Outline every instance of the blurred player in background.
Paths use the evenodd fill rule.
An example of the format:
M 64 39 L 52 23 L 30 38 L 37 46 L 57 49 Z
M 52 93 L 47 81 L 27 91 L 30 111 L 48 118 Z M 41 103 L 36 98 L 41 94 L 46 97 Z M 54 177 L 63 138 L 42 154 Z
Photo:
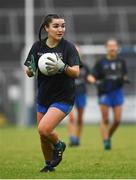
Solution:
M 75 106 L 77 113 L 77 119 L 74 115 L 74 110 L 69 114 L 68 125 L 69 140 L 70 140 L 69 146 L 78 146 L 80 143 L 80 138 L 82 130 L 83 124 L 83 117 L 86 104 L 87 94 L 87 86 L 86 88 L 87 82 L 91 82 L 92 78 L 91 74 L 90 76 L 90 71 L 87 65 L 82 61 L 82 67 L 80 69 L 80 75 L 79 77 L 75 79 L 76 91 L 75 102 Z M 78 45 L 76 45 L 76 48 L 79 53 L 80 57 L 81 61 L 82 59 L 81 51 Z M 90 79 L 91 77 L 91 81 Z
M 92 82 L 96 83 L 98 91 L 100 110 L 101 110 L 102 118 L 100 128 L 102 135 L 104 147 L 107 150 L 111 149 L 111 138 L 113 134 L 116 130 L 119 125 L 121 120 L 122 110 L 122 106 L 124 102 L 124 98 L 123 85 L 128 82 L 127 70 L 125 61 L 121 58 L 119 57 L 118 53 L 119 49 L 119 45 L 116 39 L 109 39 L 106 44 L 107 54 L 106 56 L 96 63 L 93 70 L 93 74 L 94 78 Z M 109 108 L 112 108 L 113 114 L 113 121 L 111 125 L 110 126 L 109 119 Z
M 74 103 L 75 90 L 74 85 L 74 78 L 78 77 L 80 72 L 79 67 L 80 60 L 79 55 L 74 45 L 63 38 L 65 30 L 65 21 L 63 17 L 56 14 L 48 14 L 44 19 L 39 31 L 39 41 L 35 42 L 32 47 L 24 64 L 27 66 L 26 72 L 29 77 L 33 77 L 37 71 L 38 90 L 37 103 L 37 117 L 38 129 L 40 137 L 41 142 L 41 146 L 45 161 L 45 165 L 41 172 L 47 172 L 54 171 L 56 166 L 61 162 L 63 153 L 66 146 L 64 142 L 59 139 L 58 134 L 54 130 L 56 127 L 65 117 L 71 110 Z M 55 53 L 58 60 L 56 61 L 50 58 L 49 57 L 50 62 L 47 67 L 49 76 L 45 76 L 45 75 L 41 73 L 38 67 L 38 61 L 41 55 L 45 53 Z M 45 39 L 41 39 L 41 33 L 43 29 L 47 33 L 47 37 Z

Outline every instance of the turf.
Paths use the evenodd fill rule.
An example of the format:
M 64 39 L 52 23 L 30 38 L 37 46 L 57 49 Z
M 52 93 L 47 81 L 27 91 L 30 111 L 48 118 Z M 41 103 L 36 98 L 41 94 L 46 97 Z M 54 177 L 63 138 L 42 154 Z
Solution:
M 39 173 L 40 168 L 43 166 L 43 158 L 40 149 L 40 145 L 38 135 L 36 128 L 1 128 L 0 131 L 0 179 L 16 179 L 48 179 L 48 178 L 52 179 L 54 178 L 59 179 L 64 178 L 62 179 L 68 178 L 72 179 L 77 178 L 90 178 L 88 179 L 95 178 L 118 178 L 116 179 L 123 178 L 136 178 L 136 125 L 127 126 L 127 125 L 120 126 L 120 127 L 114 136 L 112 140 L 112 150 L 107 152 L 103 150 L 101 139 L 98 126 L 86 125 L 83 130 L 83 133 L 81 142 L 81 146 L 77 148 L 67 148 L 64 154 L 63 162 L 57 167 L 55 172 L 46 174 Z M 66 126 L 60 126 L 57 130 L 64 141 L 65 140 L 68 144 L 68 139 L 66 130 Z

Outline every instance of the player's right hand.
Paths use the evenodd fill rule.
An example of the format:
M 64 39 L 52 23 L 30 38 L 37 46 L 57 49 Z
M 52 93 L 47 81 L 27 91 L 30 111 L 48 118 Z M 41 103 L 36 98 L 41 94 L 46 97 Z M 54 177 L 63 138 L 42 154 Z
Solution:
M 28 66 L 29 71 L 33 74 L 34 77 L 35 73 L 35 72 L 31 66 Z
M 28 66 L 26 70 L 26 74 L 30 77 L 32 77 L 36 74 L 32 71 L 34 70 L 30 67 L 32 66 Z

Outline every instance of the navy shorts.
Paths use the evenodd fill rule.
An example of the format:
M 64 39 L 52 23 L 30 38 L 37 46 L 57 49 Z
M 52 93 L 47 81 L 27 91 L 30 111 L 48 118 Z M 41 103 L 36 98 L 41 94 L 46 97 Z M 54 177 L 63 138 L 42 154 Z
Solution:
M 78 108 L 84 108 L 86 105 L 86 94 L 84 93 L 79 93 L 81 94 L 76 94 L 75 99 L 75 106 Z
M 44 105 L 37 104 L 37 112 L 39 112 L 43 114 L 45 114 L 48 110 L 50 107 L 54 107 L 57 108 L 66 114 L 66 115 L 69 114 L 73 107 L 74 106 L 65 103 L 59 102 L 54 102 L 56 103 L 52 103 L 49 107 L 45 107 Z
M 117 89 L 113 91 L 102 95 L 99 97 L 99 104 L 108 105 L 106 106 L 112 107 L 119 106 L 123 104 L 124 102 L 124 94 L 122 89 Z

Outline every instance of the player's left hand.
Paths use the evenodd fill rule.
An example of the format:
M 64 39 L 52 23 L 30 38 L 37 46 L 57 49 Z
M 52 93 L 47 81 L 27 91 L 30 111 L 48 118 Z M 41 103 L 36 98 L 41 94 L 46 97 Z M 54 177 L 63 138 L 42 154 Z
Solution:
M 57 61 L 54 59 L 49 57 L 47 58 L 51 61 L 46 63 L 47 64 L 48 72 L 50 73 L 54 73 L 52 74 L 57 73 L 62 73 L 64 70 L 66 65 L 60 58 L 56 53 Z
M 34 58 L 35 57 L 31 56 L 31 61 L 27 61 L 26 64 L 26 66 L 28 67 L 29 75 L 30 73 L 32 77 L 33 76 L 36 74 L 36 67 L 35 63 Z

